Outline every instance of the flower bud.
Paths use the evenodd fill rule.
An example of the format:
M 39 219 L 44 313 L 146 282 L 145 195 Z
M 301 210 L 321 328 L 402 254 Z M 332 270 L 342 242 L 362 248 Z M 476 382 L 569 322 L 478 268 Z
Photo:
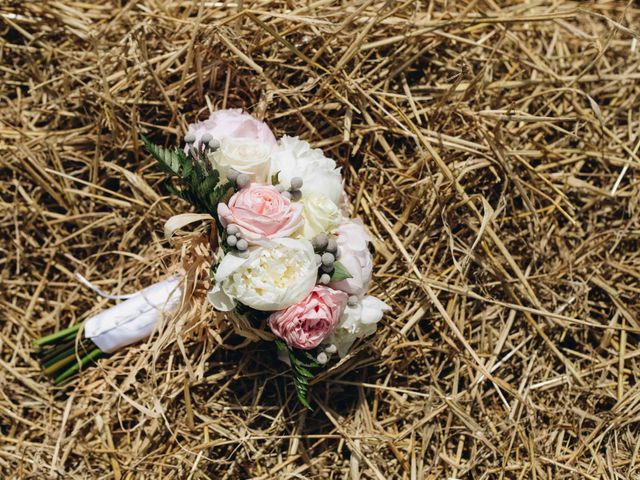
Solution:
M 333 267 L 334 261 L 335 263 L 335 258 L 333 254 L 326 252 L 321 257 L 322 264 L 327 267 Z
M 232 169 L 232 168 L 228 170 L 227 175 L 228 180 L 235 182 L 237 179 L 240 173 L 234 169 Z
M 250 184 L 250 176 L 246 174 L 242 173 L 238 175 L 236 179 L 236 183 L 239 188 L 243 188 Z
M 312 244 L 316 250 L 322 251 L 326 249 L 328 241 L 326 234 L 317 234 L 312 240 Z
M 303 179 L 300 177 L 293 177 L 290 181 L 291 190 L 300 190 L 302 187 L 303 183 Z
M 248 244 L 247 240 L 243 239 L 239 239 L 236 244 L 236 246 L 237 250 L 242 251 L 246 251 L 248 248 Z
M 325 352 L 330 353 L 328 354 L 333 354 L 337 352 L 337 346 L 334 344 L 330 344 L 325 347 Z

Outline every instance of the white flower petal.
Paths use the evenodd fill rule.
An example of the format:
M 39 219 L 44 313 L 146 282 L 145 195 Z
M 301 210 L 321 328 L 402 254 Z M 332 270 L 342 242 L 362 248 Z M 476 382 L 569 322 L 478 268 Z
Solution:
M 390 307 L 382 301 L 372 296 L 365 296 L 356 306 L 348 306 L 345 310 L 338 325 L 326 341 L 325 344 L 336 344 L 340 358 L 346 355 L 356 339 L 369 336 L 375 333 L 378 321 L 382 318 L 384 312 L 390 310 Z
M 212 304 L 215 309 L 219 311 L 224 312 L 230 311 L 234 309 L 236 304 L 232 297 L 228 295 L 217 285 L 215 285 L 212 290 L 208 292 L 207 297 L 208 301 Z
M 209 159 L 213 167 L 217 170 L 225 177 L 227 173 L 231 168 L 241 173 L 244 173 L 250 176 L 251 180 L 259 182 L 267 182 L 270 165 L 270 156 L 271 148 L 267 145 L 256 140 L 243 138 L 224 137 L 218 150 L 209 155 Z
M 328 233 L 341 223 L 342 219 L 342 212 L 334 202 L 325 195 L 313 192 L 303 197 L 301 202 L 303 206 L 303 216 L 305 220 L 303 228 L 303 237 L 310 240 L 317 235 L 323 233 Z
M 263 311 L 274 311 L 283 309 L 298 302 L 308 294 L 315 285 L 317 277 L 317 268 L 314 250 L 308 240 L 286 238 L 267 241 L 259 241 L 257 247 L 252 249 L 248 257 L 244 259 L 232 254 L 225 255 L 215 276 L 216 284 L 226 295 L 247 306 Z
M 361 302 L 362 306 L 361 321 L 364 324 L 375 324 L 381 319 L 385 311 L 391 310 L 391 307 L 384 302 L 372 296 L 367 296 Z
M 286 188 L 290 188 L 291 179 L 297 177 L 302 178 L 303 184 L 301 189 L 303 197 L 312 193 L 318 193 L 324 195 L 337 205 L 343 190 L 340 168 L 337 168 L 335 160 L 325 157 L 321 149 L 312 149 L 308 142 L 301 140 L 297 137 L 284 136 L 279 142 L 279 146 L 272 152 L 270 176 L 277 174 L 279 182 Z
M 233 253 L 229 253 L 224 256 L 222 260 L 219 264 L 214 277 L 217 283 L 221 282 L 225 279 L 244 264 L 248 260 Z

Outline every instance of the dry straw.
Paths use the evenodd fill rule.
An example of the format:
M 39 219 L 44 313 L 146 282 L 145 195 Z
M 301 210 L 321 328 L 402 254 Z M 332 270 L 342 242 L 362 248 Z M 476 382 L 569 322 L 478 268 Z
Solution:
M 0 6 L 0 203 L 0 478 L 205 479 L 343 478 L 408 479 L 640 479 L 639 249 L 640 11 L 637 2 L 596 2 L 464 0 L 250 1 L 227 2 L 172 0 L 94 2 L 9 0 Z M 111 304 L 81 285 L 74 277 L 76 270 L 110 293 L 132 293 L 180 267 L 200 229 L 167 242 L 162 235 L 163 222 L 186 205 L 159 193 L 162 176 L 139 145 L 140 132 L 169 144 L 178 141 L 188 122 L 224 107 L 242 107 L 271 123 L 277 134 L 300 135 L 342 163 L 354 209 L 376 236 L 375 293 L 394 307 L 377 334 L 314 385 L 312 413 L 297 408 L 290 380 L 267 342 L 246 343 L 204 304 L 194 304 L 190 321 L 167 322 L 152 340 L 102 360 L 68 389 L 56 389 L 41 375 L 29 347 L 35 337 L 78 322 Z M 204 251 L 188 265 L 200 269 Z

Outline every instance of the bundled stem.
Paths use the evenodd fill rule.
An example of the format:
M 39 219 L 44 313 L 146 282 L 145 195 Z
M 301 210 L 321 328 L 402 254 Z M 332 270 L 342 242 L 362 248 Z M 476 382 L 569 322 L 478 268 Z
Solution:
M 51 344 L 57 344 L 58 341 L 70 338 L 74 338 L 81 327 L 81 324 L 78 324 L 56 332 L 47 336 L 39 338 L 33 342 L 34 347 L 40 347 Z
M 70 379 L 84 367 L 91 364 L 105 354 L 89 338 L 78 338 L 78 333 L 83 325 L 78 324 L 33 341 L 40 362 L 46 375 L 53 377 L 56 386 Z

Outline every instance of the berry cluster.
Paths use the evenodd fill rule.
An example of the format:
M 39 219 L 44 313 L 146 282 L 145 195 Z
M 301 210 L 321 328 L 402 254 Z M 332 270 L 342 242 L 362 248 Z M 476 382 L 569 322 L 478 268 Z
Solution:
M 330 239 L 326 234 L 322 233 L 313 238 L 311 242 L 316 253 L 316 263 L 319 265 L 320 273 L 319 283 L 324 284 L 330 283 L 331 275 L 334 270 L 334 264 L 340 255 L 339 249 L 335 239 Z
M 250 176 L 247 174 L 239 172 L 233 169 L 229 169 L 227 173 L 227 178 L 236 184 L 237 189 L 241 189 L 244 188 L 250 184 L 251 180 Z
M 216 139 L 210 134 L 206 133 L 202 136 L 198 145 L 194 145 L 196 141 L 196 137 L 194 133 L 187 133 L 184 138 L 185 143 L 189 146 L 189 150 L 191 155 L 200 160 L 203 160 L 206 156 L 208 148 L 210 151 L 217 150 L 220 146 L 220 141 Z
M 337 353 L 337 346 L 334 344 L 329 344 L 324 346 L 324 348 L 317 354 L 316 359 L 319 364 L 323 365 L 327 363 L 331 355 Z
M 290 187 L 287 191 L 283 184 L 277 184 L 276 187 L 281 193 L 283 197 L 290 199 L 288 200 L 298 201 L 301 199 L 302 195 L 301 189 L 303 184 L 303 179 L 300 177 L 293 177 L 290 182 Z
M 231 224 L 226 227 L 226 242 L 229 247 L 237 249 L 240 252 L 245 252 L 248 248 L 248 243 L 246 239 L 242 238 L 242 234 L 239 229 L 237 225 Z

